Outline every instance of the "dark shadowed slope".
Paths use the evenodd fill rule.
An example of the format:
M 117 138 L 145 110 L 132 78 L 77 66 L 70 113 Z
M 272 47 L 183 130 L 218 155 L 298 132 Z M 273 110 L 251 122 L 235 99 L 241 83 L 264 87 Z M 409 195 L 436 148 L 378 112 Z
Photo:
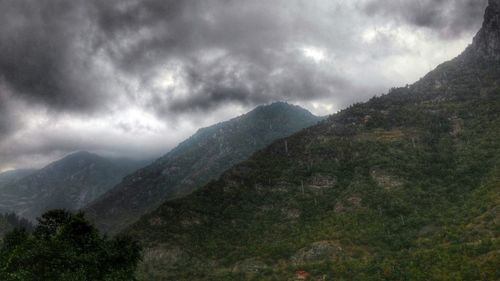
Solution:
M 72 210 L 80 208 L 104 193 L 117 183 L 127 174 L 143 166 L 144 162 L 121 159 L 117 160 L 106 159 L 97 155 L 86 152 L 78 152 L 53 163 L 29 175 L 8 184 L 0 188 L 0 209 L 15 212 L 19 215 L 32 220 L 47 210 L 57 208 L 64 208 Z
M 0 187 L 5 185 L 16 181 L 20 179 L 36 172 L 36 170 L 34 169 L 21 169 L 17 170 L 13 170 L 0 173 Z
M 279 102 L 264 106 L 261 106 L 246 114 L 226 122 L 202 129 L 170 152 L 149 166 L 138 171 L 128 176 L 118 185 L 109 192 L 85 209 L 87 214 L 97 225 L 102 230 L 113 233 L 131 224 L 148 211 L 153 210 L 166 200 L 182 196 L 188 194 L 197 188 L 218 177 L 224 171 L 235 164 L 245 160 L 256 151 L 265 147 L 275 140 L 292 134 L 306 127 L 313 125 L 321 119 L 313 115 L 305 109 L 285 103 Z
M 389 94 L 350 107 L 315 126 L 273 144 L 223 174 L 221 178 L 184 198 L 165 203 L 127 230 L 147 247 L 140 273 L 142 280 L 294 280 L 297 271 L 307 271 L 314 280 L 500 280 L 500 100 L 500 0 L 490 0 L 483 27 L 471 46 L 459 57 L 444 64 L 410 87 L 393 89 Z

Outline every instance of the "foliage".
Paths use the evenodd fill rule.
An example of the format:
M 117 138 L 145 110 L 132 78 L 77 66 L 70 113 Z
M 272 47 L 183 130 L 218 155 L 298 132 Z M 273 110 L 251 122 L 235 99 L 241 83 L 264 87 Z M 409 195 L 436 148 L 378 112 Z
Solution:
M 3 237 L 7 232 L 12 230 L 15 229 L 24 229 L 28 231 L 32 231 L 33 227 L 32 223 L 26 219 L 18 216 L 14 213 L 6 213 L 4 214 L 0 214 L 0 237 Z
M 290 280 L 299 269 L 309 272 L 314 280 L 500 280 L 500 216 L 500 171 L 498 167 L 500 151 L 500 68 L 498 62 L 489 64 L 473 63 L 461 57 L 442 65 L 414 85 L 393 89 L 390 93 L 350 107 L 317 125 L 285 139 L 279 140 L 223 174 L 221 178 L 185 198 L 166 203 L 131 227 L 127 232 L 141 240 L 145 248 L 145 258 L 139 269 L 142 280 Z
M 255 152 L 264 148 L 275 140 L 288 136 L 304 128 L 317 123 L 321 118 L 315 116 L 305 109 L 285 103 L 280 102 L 258 107 L 250 112 L 236 118 L 202 129 L 168 153 L 150 165 L 128 176 L 110 192 L 94 202 L 85 209 L 87 216 L 97 225 L 99 229 L 111 234 L 116 233 L 136 221 L 144 214 L 156 208 L 165 201 L 184 196 L 190 193 L 221 175 L 224 171 L 236 164 L 247 159 Z
M 15 229 L 5 235 L 0 251 L 0 280 L 11 281 L 31 280 L 64 281 L 70 280 L 79 281 L 93 280 L 98 281 L 117 281 L 136 280 L 133 274 L 140 259 L 140 249 L 137 243 L 127 237 L 122 236 L 111 239 L 100 236 L 97 230 L 85 220 L 82 213 L 73 214 L 64 210 L 53 210 L 45 213 L 38 220 L 38 224 L 31 234 L 23 229 Z

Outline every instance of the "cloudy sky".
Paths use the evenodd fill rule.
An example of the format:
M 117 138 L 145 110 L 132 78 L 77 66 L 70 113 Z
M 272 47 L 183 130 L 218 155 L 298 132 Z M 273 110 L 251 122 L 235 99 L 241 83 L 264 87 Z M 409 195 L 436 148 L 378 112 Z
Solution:
M 330 114 L 354 102 L 363 101 L 392 87 L 414 82 L 440 63 L 457 55 L 470 43 L 481 22 L 487 0 L 181 0 L 0 0 L 0 171 L 14 168 L 37 167 L 72 151 L 87 150 L 111 156 L 152 157 L 161 155 L 201 127 L 239 115 L 258 105 L 280 100 L 298 104 L 319 115 Z

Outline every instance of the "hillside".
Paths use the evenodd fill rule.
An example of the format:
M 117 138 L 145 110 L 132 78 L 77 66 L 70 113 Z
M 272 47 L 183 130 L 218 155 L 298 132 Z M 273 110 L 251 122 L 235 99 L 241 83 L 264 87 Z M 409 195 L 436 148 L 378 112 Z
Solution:
M 170 152 L 150 165 L 128 176 L 109 192 L 97 200 L 85 209 L 87 215 L 100 229 L 110 233 L 115 233 L 134 222 L 142 215 L 158 207 L 162 202 L 191 193 L 195 189 L 220 176 L 222 172 L 234 165 L 246 159 L 256 151 L 265 147 L 275 140 L 289 135 L 318 122 L 320 118 L 313 115 L 305 109 L 285 103 L 280 102 L 265 106 L 261 106 L 244 115 L 210 127 L 201 129 L 191 137 L 180 144 Z
M 106 159 L 97 155 L 86 152 L 79 152 L 52 163 L 41 169 L 4 185 L 0 189 L 0 209 L 7 211 L 14 212 L 23 217 L 33 220 L 48 209 L 60 208 L 75 210 L 80 208 L 104 193 L 116 184 L 127 174 L 145 164 L 139 161 Z
M 30 175 L 37 171 L 34 169 L 21 169 L 17 170 L 13 170 L 0 173 L 0 190 L 5 186 L 13 183 L 29 175 Z M 6 213 L 9 211 L 8 210 L 0 208 L 0 213 Z M 5 227 L 0 226 L 0 231 L 5 228 Z M 5 225 L 4 223 L 0 223 L 0 225 Z
M 388 94 L 348 108 L 315 126 L 276 142 L 255 154 L 248 160 L 230 169 L 220 177 L 187 197 L 162 204 L 157 210 L 145 216 L 126 231 L 142 241 L 147 250 L 139 273 L 142 280 L 295 280 L 298 271 L 306 271 L 312 280 L 500 280 L 500 113 L 500 0 L 490 0 L 483 26 L 471 45 L 459 57 L 440 66 L 412 86 L 392 89 Z
M 37 171 L 33 169 L 21 169 L 19 170 L 13 170 L 0 173 L 0 187 L 9 184 L 29 175 Z

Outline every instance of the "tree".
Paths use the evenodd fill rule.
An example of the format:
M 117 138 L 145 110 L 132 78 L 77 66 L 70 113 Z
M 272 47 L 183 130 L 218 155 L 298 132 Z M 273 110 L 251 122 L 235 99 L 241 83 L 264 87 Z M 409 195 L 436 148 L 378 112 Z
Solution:
M 74 214 L 64 210 L 53 210 L 44 214 L 38 219 L 39 223 L 32 233 L 17 229 L 6 234 L 0 249 L 0 280 L 11 281 L 25 280 L 54 281 L 65 281 L 69 280 L 80 281 L 130 281 L 135 280 L 134 273 L 141 256 L 138 243 L 125 236 L 119 236 L 111 239 L 106 237 L 100 236 L 96 228 L 85 219 L 83 213 Z

